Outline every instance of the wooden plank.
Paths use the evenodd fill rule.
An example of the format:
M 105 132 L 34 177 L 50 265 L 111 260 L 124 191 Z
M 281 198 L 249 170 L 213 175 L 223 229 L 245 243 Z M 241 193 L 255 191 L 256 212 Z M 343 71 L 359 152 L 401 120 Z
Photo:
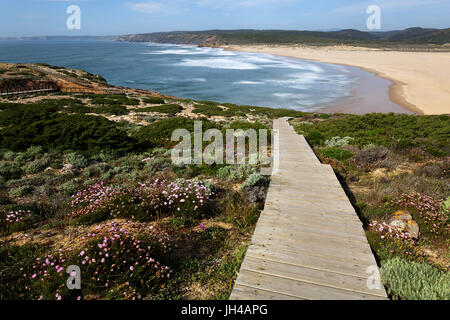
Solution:
M 244 285 L 237 284 L 234 287 L 230 296 L 230 300 L 303 300 L 299 298 L 292 296 L 271 291 L 263 290 L 259 288 L 255 288 Z
M 348 221 L 341 219 L 336 220 L 332 220 L 329 216 L 320 214 L 310 214 L 306 212 L 297 211 L 296 213 L 288 215 L 284 215 L 274 210 L 267 210 L 262 212 L 261 217 L 264 217 L 264 221 L 269 221 L 274 224 L 278 223 L 287 224 L 292 224 L 296 226 L 305 226 L 316 229 L 327 230 L 343 231 L 350 232 L 359 233 L 365 236 L 365 234 L 361 227 L 362 226 L 360 222 L 355 220 Z
M 252 239 L 252 244 L 263 245 L 267 247 L 272 247 L 273 249 L 282 248 L 285 250 L 292 250 L 293 253 L 312 252 L 325 256 L 335 257 L 344 259 L 347 257 L 364 261 L 370 261 L 373 256 L 369 249 L 361 246 L 355 246 L 345 243 L 335 243 L 323 241 L 319 242 L 314 239 L 293 239 L 289 237 L 275 236 L 271 235 L 267 236 L 264 234 L 256 231 Z
M 292 207 L 299 209 L 307 210 L 318 209 L 324 212 L 332 212 L 333 208 L 338 212 L 339 216 L 345 216 L 349 215 L 354 220 L 358 219 L 353 207 L 350 203 L 340 202 L 328 203 L 324 201 L 317 201 L 305 199 L 301 200 L 295 199 L 278 194 L 273 193 L 267 195 L 267 201 L 272 201 L 275 205 L 274 209 L 278 206 L 282 206 L 286 204 Z
M 364 233 L 362 231 L 357 233 L 350 233 L 347 231 L 336 231 L 332 229 L 328 229 L 312 228 L 304 225 L 300 226 L 292 224 L 282 224 L 277 222 L 273 223 L 273 221 L 266 221 L 266 219 L 261 219 L 258 224 L 259 230 L 262 232 L 268 232 L 271 234 L 283 234 L 290 237 L 300 239 L 308 239 L 327 242 L 334 241 L 340 241 L 343 243 L 360 244 L 367 245 L 367 240 Z
M 385 299 L 385 298 L 344 289 L 339 287 L 327 286 L 315 283 L 312 281 L 300 281 L 293 278 L 258 273 L 246 269 L 245 272 L 240 273 L 240 277 L 235 281 L 239 285 L 246 285 L 255 288 L 259 288 L 266 291 L 270 291 L 282 294 L 289 295 L 303 299 L 326 300 L 374 300 Z
M 327 270 L 282 263 L 253 257 L 249 257 L 243 262 L 242 270 L 248 270 L 264 274 L 267 274 L 295 279 L 299 281 L 305 281 L 325 286 L 329 286 L 333 287 L 365 294 L 374 295 L 380 297 L 387 297 L 384 291 L 377 289 L 369 289 L 367 285 L 368 275 L 364 277 L 345 275 L 339 273 L 331 272 Z
M 329 256 L 322 256 L 312 253 L 304 252 L 297 254 L 283 250 L 274 251 L 262 246 L 252 246 L 247 249 L 246 257 L 257 257 L 262 259 L 275 261 L 290 264 L 326 270 L 337 273 L 364 277 L 367 276 L 367 268 L 373 266 L 373 262 L 365 261 L 367 262 L 351 261 L 348 259 L 335 259 Z
M 362 242 L 367 245 L 367 240 L 364 233 L 360 230 L 354 229 L 352 230 L 340 228 L 338 224 L 330 225 L 316 225 L 312 226 L 308 224 L 297 223 L 290 225 L 289 221 L 283 220 L 271 219 L 265 218 L 260 221 L 259 225 L 266 227 L 273 232 L 279 233 L 281 232 L 295 235 L 300 234 L 308 236 L 316 236 L 323 237 L 326 239 L 345 239 L 349 241 Z M 275 227 L 278 223 L 281 227 Z
M 331 219 L 328 221 L 351 221 L 357 223 L 362 224 L 360 220 L 354 211 L 353 207 L 349 208 L 347 207 L 343 209 L 324 205 L 322 206 L 316 205 L 312 206 L 305 203 L 301 204 L 294 204 L 286 202 L 281 202 L 271 196 L 272 199 L 266 199 L 265 205 L 264 212 L 273 213 L 278 213 L 278 215 L 281 211 L 283 215 L 290 216 L 299 216 L 297 215 L 311 216 L 311 218 L 318 217 L 322 216 Z
M 252 248 L 262 248 L 269 251 L 272 250 L 272 251 L 279 250 L 285 253 L 290 253 L 293 255 L 303 255 L 312 256 L 330 259 L 330 261 L 337 261 L 346 262 L 352 264 L 367 266 L 372 266 L 377 264 L 374 258 L 366 255 L 360 256 L 355 255 L 350 252 L 342 251 L 341 249 L 337 250 L 331 250 L 324 248 L 319 247 L 297 246 L 293 247 L 284 245 L 273 241 L 274 242 L 258 243 L 254 242 L 251 244 Z

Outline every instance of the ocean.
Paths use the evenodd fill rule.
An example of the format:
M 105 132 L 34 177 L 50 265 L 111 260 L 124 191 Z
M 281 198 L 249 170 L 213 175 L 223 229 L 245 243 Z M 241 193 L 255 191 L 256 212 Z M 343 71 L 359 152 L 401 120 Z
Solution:
M 325 108 L 350 103 L 355 99 L 355 89 L 363 77 L 368 77 L 369 73 L 349 67 L 263 54 L 228 51 L 218 48 L 201 48 L 193 46 L 146 43 L 137 43 L 106 41 L 0 41 L 0 62 L 31 63 L 43 62 L 55 65 L 84 70 L 103 76 L 108 82 L 114 85 L 136 88 L 154 90 L 164 94 L 190 99 L 228 102 L 243 105 L 250 105 L 292 109 L 304 111 L 314 111 Z M 387 89 L 391 82 L 378 77 L 385 82 L 376 86 L 387 98 Z

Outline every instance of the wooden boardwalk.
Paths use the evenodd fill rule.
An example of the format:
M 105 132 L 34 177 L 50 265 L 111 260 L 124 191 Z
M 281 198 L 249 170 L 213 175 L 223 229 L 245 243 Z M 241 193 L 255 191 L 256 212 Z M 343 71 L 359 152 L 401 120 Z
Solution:
M 275 150 L 279 155 L 279 168 L 272 176 L 264 209 L 259 220 L 230 297 L 231 300 L 290 299 L 348 300 L 359 299 L 387 299 L 385 288 L 369 289 L 367 283 L 368 279 L 373 273 L 367 273 L 369 267 L 376 268 L 376 262 L 364 233 L 362 224 L 333 171 L 330 166 L 321 164 L 303 136 L 297 134 L 285 118 L 274 120 L 274 129 L 278 129 L 280 142 L 275 144 Z

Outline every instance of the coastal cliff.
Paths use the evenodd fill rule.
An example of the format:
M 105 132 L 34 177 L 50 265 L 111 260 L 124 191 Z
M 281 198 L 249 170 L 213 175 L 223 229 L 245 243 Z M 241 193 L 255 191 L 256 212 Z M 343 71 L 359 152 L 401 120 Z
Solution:
M 220 43 L 217 35 L 208 33 L 187 33 L 182 32 L 178 33 L 162 33 L 140 34 L 134 34 L 130 35 L 120 36 L 115 40 L 119 41 L 140 42 L 168 43 L 173 44 L 186 44 L 202 46 L 218 46 Z

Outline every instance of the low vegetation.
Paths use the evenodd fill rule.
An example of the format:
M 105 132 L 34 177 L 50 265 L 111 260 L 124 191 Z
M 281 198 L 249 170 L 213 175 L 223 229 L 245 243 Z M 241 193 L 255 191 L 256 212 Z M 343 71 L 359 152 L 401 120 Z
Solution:
M 401 298 L 411 300 L 450 300 L 450 274 L 423 263 L 413 262 L 397 257 L 382 263 L 381 273 L 384 281 L 387 285 L 389 293 L 395 298 Z
M 445 204 L 449 201 L 450 155 L 450 115 L 430 116 L 401 115 L 387 114 L 371 114 L 360 116 L 339 114 L 324 116 L 309 114 L 291 121 L 297 132 L 304 135 L 322 162 L 331 164 L 363 222 L 370 245 L 381 263 L 384 281 L 392 298 L 399 299 L 448 299 L 450 295 L 447 276 L 450 265 L 448 252 L 449 238 L 449 207 Z M 386 220 L 390 215 L 400 210 L 408 212 L 419 226 L 420 236 L 416 239 L 387 225 Z
M 177 142 L 171 141 L 172 132 L 179 128 L 194 131 L 194 120 L 202 120 L 202 131 L 214 128 L 224 133 L 227 128 L 270 128 L 270 109 L 260 116 L 249 109 L 241 108 L 255 115 L 252 124 L 236 114 L 221 121 L 213 121 L 200 114 L 183 117 L 181 113 L 190 101 L 122 95 L 102 95 L 86 94 L 68 95 L 50 94 L 12 102 L 0 103 L 0 237 L 0 280 L 3 286 L 0 299 L 64 300 L 69 299 L 227 299 L 229 295 L 263 204 L 268 180 L 259 174 L 258 166 L 194 165 L 175 165 L 171 160 L 171 149 Z M 82 290 L 69 290 L 65 285 L 67 278 L 66 269 L 71 264 L 82 268 Z M 152 121 L 142 124 L 140 116 L 151 112 Z

